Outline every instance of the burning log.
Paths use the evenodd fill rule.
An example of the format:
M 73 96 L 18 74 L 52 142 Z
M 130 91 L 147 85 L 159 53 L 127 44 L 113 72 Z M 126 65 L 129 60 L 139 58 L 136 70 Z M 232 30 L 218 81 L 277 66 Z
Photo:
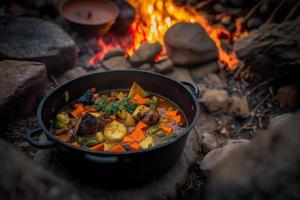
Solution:
M 297 21 L 286 22 L 279 24 L 268 24 L 264 25 L 257 30 L 250 33 L 249 37 L 241 40 L 236 43 L 235 47 L 238 57 L 244 61 L 246 65 L 250 66 L 251 70 L 259 74 L 262 78 L 266 79 L 274 77 L 274 78 L 282 80 L 284 79 L 289 80 L 295 80 L 299 78 L 300 72 L 300 67 L 299 69 L 300 61 L 300 45 L 300 22 L 296 20 Z

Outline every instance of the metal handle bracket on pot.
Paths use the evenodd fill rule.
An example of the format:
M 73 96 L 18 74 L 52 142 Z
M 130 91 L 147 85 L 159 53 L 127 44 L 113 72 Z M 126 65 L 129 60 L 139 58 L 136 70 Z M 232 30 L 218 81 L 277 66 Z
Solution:
M 198 87 L 196 87 L 198 86 L 189 82 L 184 81 L 180 81 L 180 83 L 181 83 L 187 87 L 197 98 L 200 96 L 200 91 Z
M 84 157 L 88 160 L 92 162 L 98 163 L 101 164 L 111 164 L 118 163 L 119 161 L 118 157 L 114 156 L 108 157 L 102 157 L 94 155 L 89 154 L 85 154 Z
M 42 142 L 40 142 L 34 139 L 34 135 L 35 136 L 43 134 L 43 130 L 41 128 L 37 128 L 32 130 L 28 132 L 27 132 L 26 136 L 26 140 L 33 146 L 37 148 L 42 148 L 40 149 L 47 148 L 48 148 L 54 145 L 54 142 L 51 141 L 47 139 L 46 141 Z

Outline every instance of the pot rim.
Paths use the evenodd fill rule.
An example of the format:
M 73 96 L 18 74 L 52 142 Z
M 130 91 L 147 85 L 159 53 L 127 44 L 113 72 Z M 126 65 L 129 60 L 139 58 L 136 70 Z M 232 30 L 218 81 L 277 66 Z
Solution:
M 87 74 L 70 80 L 64 83 L 59 85 L 52 90 L 47 93 L 42 100 L 39 105 L 37 111 L 37 121 L 39 126 L 50 140 L 60 144 L 66 147 L 80 152 L 85 153 L 96 155 L 107 156 L 126 155 L 139 154 L 148 152 L 156 150 L 172 144 L 181 138 L 186 136 L 195 126 L 200 116 L 200 106 L 198 102 L 197 98 L 185 85 L 180 82 L 175 80 L 168 76 L 157 73 L 140 70 L 109 70 L 111 71 L 97 72 L 92 72 Z M 100 74 L 113 73 L 116 72 L 132 72 L 145 73 L 161 77 L 169 80 L 174 82 L 181 87 L 188 91 L 194 102 L 196 111 L 195 115 L 192 121 L 187 128 L 182 131 L 173 141 L 164 144 L 158 145 L 152 148 L 141 150 L 135 151 L 121 152 L 117 152 L 93 151 L 86 148 L 81 148 L 75 147 L 68 143 L 58 140 L 45 125 L 42 119 L 42 113 L 45 103 L 51 95 L 53 95 L 56 91 L 72 82 L 79 80 L 82 78 L 95 75 L 96 74 Z M 182 109 L 183 113 L 185 111 Z

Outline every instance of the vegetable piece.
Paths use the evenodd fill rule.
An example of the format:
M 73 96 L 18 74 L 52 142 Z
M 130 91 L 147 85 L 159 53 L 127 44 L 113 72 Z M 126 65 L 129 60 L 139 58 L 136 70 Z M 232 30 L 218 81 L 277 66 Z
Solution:
M 90 114 L 97 118 L 101 116 L 102 116 L 102 114 L 98 112 L 90 112 Z
M 160 137 L 164 137 L 165 135 L 164 131 L 160 130 L 156 132 L 155 135 L 155 136 Z
M 118 121 L 115 120 L 105 126 L 103 136 L 104 134 L 105 139 L 111 142 L 118 142 L 122 141 L 122 140 L 125 136 L 127 134 L 127 130 L 126 126 L 122 123 Z
M 166 123 L 170 122 L 170 119 L 168 118 L 163 118 L 163 120 L 162 118 L 160 122 L 162 123 Z
M 144 140 L 139 143 L 139 146 L 143 149 L 145 149 L 153 147 L 155 145 L 154 142 L 153 137 L 151 136 L 147 136 Z
M 78 148 L 82 146 L 77 142 L 75 142 L 77 141 L 73 142 L 70 144 L 74 147 L 77 147 Z
M 70 137 L 69 136 L 68 134 L 62 134 L 56 137 L 58 138 L 58 139 L 64 142 L 68 141 Z
M 145 136 L 143 131 L 139 129 L 135 129 L 129 136 L 133 139 L 138 142 L 143 141 L 141 140 L 145 139 Z
M 172 127 L 167 125 L 162 125 L 161 123 L 160 128 L 167 133 L 171 133 L 173 130 L 173 128 Z
M 109 149 L 109 151 L 114 152 L 126 152 L 126 151 L 123 147 L 122 145 L 118 144 L 113 146 Z
M 123 100 L 126 96 L 123 92 L 119 92 L 116 96 L 117 99 L 119 100 Z
M 55 124 L 55 129 L 60 129 L 68 127 L 67 126 L 67 125 L 57 120 L 56 119 L 54 126 Z
M 152 135 L 156 133 L 156 132 L 160 130 L 157 126 L 153 126 L 149 128 L 148 128 L 146 132 L 147 134 L 151 134 Z
M 153 125 L 157 123 L 159 121 L 160 117 L 159 112 L 156 110 L 151 108 L 142 119 L 142 121 L 146 123 L 148 125 Z
M 148 98 L 144 98 L 137 94 L 131 99 L 131 102 L 141 105 L 144 105 L 148 103 L 149 99 Z
M 144 89 L 135 82 L 134 82 L 131 87 L 130 91 L 128 95 L 129 98 L 131 98 L 136 95 L 137 95 L 137 94 L 143 98 L 144 98 L 149 94 L 145 92 Z
M 93 93 L 89 90 L 88 90 L 82 95 L 84 96 L 81 96 L 78 100 L 79 102 L 89 105 L 93 104 Z
M 77 137 L 77 139 L 76 139 L 78 144 L 82 145 L 84 143 L 84 139 L 83 141 L 82 137 Z
M 77 105 L 76 109 L 72 112 L 71 111 L 71 115 L 75 117 L 75 118 L 79 118 L 81 115 L 85 110 L 84 106 L 82 105 L 84 104 L 77 104 Z
M 70 121 L 69 117 L 66 115 L 68 114 L 62 113 L 58 114 L 57 113 L 56 119 L 60 122 L 64 124 L 68 124 Z
M 102 143 L 103 144 L 99 144 L 92 147 L 89 149 L 96 151 L 103 151 L 104 149 L 104 144 Z
M 113 145 L 114 144 L 107 143 L 103 143 L 104 145 L 104 151 L 109 151 L 109 150 Z
M 123 109 L 121 111 L 120 109 L 117 113 L 117 115 L 120 119 L 125 120 L 126 120 L 127 116 L 127 112 Z
M 181 115 L 175 115 L 177 116 L 172 116 L 171 119 L 176 122 L 179 123 L 177 122 L 181 122 Z
M 134 142 L 135 141 L 132 137 L 128 136 L 125 136 L 122 142 L 126 142 L 124 143 L 130 142 Z
M 132 115 L 131 114 L 127 114 L 127 117 L 125 121 L 125 125 L 129 127 L 132 126 L 136 125 L 135 124 L 135 121 Z
M 153 96 L 148 102 L 150 106 L 154 108 L 158 105 L 159 101 L 159 99 L 155 96 Z
M 166 111 L 165 113 L 166 115 L 171 117 L 176 116 L 178 111 L 176 110 L 169 110 L 171 111 Z
M 95 139 L 91 139 L 87 141 L 86 144 L 87 147 L 91 147 L 95 146 L 99 144 L 99 141 Z
M 143 105 L 139 105 L 134 111 L 132 115 L 135 119 L 139 120 L 145 116 L 146 114 L 150 109 L 149 107 Z
M 139 144 L 137 142 L 133 142 L 130 146 L 130 150 L 135 151 L 139 150 Z
M 116 116 L 115 115 L 111 115 L 110 117 L 112 120 L 116 120 Z
M 101 132 L 97 132 L 96 135 L 96 139 L 101 143 L 103 143 L 105 139 L 102 133 Z
M 143 122 L 144 121 L 139 121 L 136 126 L 136 129 L 139 129 L 144 130 L 144 129 L 148 128 L 148 125 Z

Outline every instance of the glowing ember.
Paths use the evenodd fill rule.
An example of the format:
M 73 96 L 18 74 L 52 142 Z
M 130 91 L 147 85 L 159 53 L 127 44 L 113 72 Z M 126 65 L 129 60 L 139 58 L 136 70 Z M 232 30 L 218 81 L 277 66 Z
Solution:
M 139 0 L 127 0 L 135 9 L 137 13 L 137 17 L 131 25 L 124 38 L 114 38 L 112 35 L 109 40 L 105 42 L 103 37 L 99 39 L 99 45 L 102 47 L 102 51 L 90 59 L 89 63 L 92 64 L 102 59 L 104 54 L 114 49 L 119 48 L 125 49 L 129 56 L 133 54 L 144 42 L 152 43 L 157 42 L 163 43 L 163 38 L 166 31 L 173 25 L 180 22 L 199 23 L 206 30 L 209 35 L 215 42 L 219 52 L 219 58 L 220 62 L 224 63 L 228 68 L 232 68 L 239 63 L 234 53 L 225 51 L 222 47 L 221 38 L 225 38 L 233 41 L 237 39 L 242 35 L 246 35 L 242 31 L 239 20 L 236 21 L 236 32 L 232 34 L 221 26 L 212 26 L 207 20 L 204 14 L 195 10 L 195 9 L 189 6 L 180 6 L 173 3 L 172 0 L 149 0 L 145 1 Z M 164 55 L 166 50 L 163 50 L 160 55 Z

